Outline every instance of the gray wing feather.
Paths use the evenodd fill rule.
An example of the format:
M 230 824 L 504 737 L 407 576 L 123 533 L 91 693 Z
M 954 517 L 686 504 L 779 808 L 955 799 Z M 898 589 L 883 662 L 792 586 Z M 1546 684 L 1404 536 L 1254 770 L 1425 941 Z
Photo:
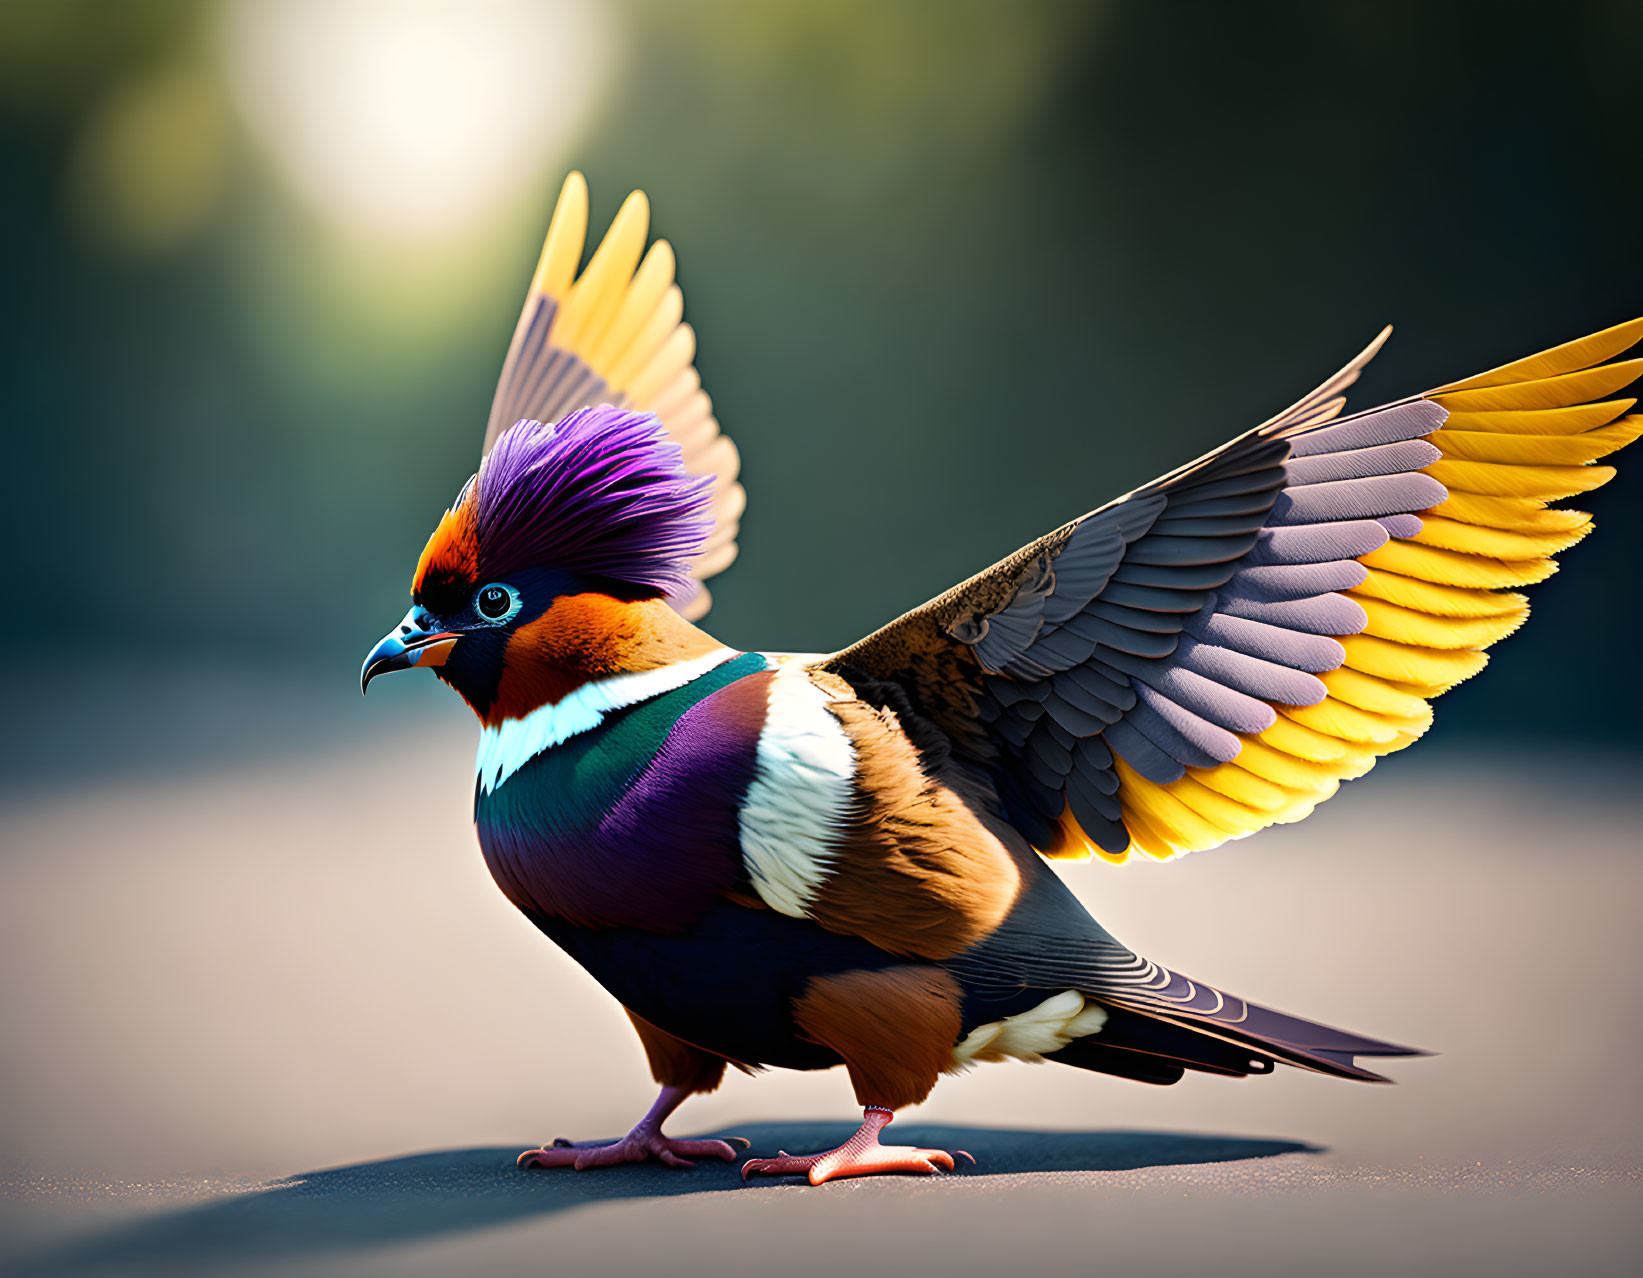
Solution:
M 1363 607 L 1340 593 L 1362 584 L 1368 572 L 1357 558 L 1422 529 L 1419 513 L 1447 499 L 1443 484 L 1421 472 L 1441 456 L 1423 437 L 1442 424 L 1446 410 L 1428 401 L 1409 401 L 1329 424 L 1340 388 L 1356 376 L 1357 363 L 1294 408 L 1215 452 L 1067 526 L 902 621 L 932 626 L 968 648 L 978 666 L 976 699 L 995 743 L 1005 814 L 1039 846 L 1068 809 L 1088 835 L 1109 852 L 1128 847 L 1115 756 L 1149 780 L 1168 785 L 1191 768 L 1211 768 L 1239 757 L 1243 735 L 1272 728 L 1281 707 L 1317 705 L 1328 695 L 1318 676 L 1339 668 L 1346 654 L 1335 636 L 1359 633 L 1368 622 Z M 842 668 L 878 639 L 872 637 L 836 658 Z

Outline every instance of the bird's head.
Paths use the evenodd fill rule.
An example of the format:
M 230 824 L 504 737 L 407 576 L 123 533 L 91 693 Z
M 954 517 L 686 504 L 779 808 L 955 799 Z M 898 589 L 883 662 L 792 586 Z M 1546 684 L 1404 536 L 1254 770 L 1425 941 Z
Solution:
M 709 478 L 693 478 L 684 471 L 680 451 L 653 416 L 605 405 L 575 411 L 554 424 L 522 420 L 502 435 L 436 528 L 421 554 L 412 583 L 412 608 L 367 657 L 361 671 L 362 690 L 381 673 L 426 665 L 458 691 L 487 723 L 560 698 L 586 681 L 659 661 L 658 648 L 676 655 L 712 642 L 677 616 L 668 602 L 694 591 L 687 569 L 709 535 Z

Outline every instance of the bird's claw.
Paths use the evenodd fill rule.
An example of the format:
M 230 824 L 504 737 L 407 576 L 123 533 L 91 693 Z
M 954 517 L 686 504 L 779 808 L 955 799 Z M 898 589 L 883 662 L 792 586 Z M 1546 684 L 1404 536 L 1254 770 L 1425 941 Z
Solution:
M 713 1157 L 732 1163 L 738 1155 L 736 1149 L 724 1139 L 676 1139 L 653 1132 L 631 1133 L 615 1142 L 571 1142 L 562 1138 L 555 1139 L 550 1145 L 522 1152 L 515 1161 L 519 1169 L 571 1167 L 577 1170 L 655 1160 L 674 1167 L 687 1168 L 694 1166 L 693 1158 Z M 751 1147 L 745 1138 L 736 1137 L 745 1145 Z
M 933 1175 L 954 1171 L 956 1165 L 955 1154 L 975 1165 L 975 1160 L 968 1152 L 881 1145 L 874 1144 L 864 1149 L 850 1149 L 846 1147 L 811 1155 L 795 1156 L 780 1150 L 775 1158 L 749 1159 L 742 1165 L 741 1174 L 744 1182 L 752 1175 L 803 1175 L 815 1186 L 832 1179 L 890 1173 Z

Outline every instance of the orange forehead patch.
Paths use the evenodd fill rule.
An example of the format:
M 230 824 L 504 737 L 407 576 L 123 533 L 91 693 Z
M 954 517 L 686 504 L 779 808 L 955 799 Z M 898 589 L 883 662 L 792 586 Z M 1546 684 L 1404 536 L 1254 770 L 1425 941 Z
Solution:
M 419 596 L 430 586 L 465 584 L 469 586 L 477 583 L 477 540 L 474 489 L 471 484 L 463 493 L 455 507 L 446 511 L 421 553 L 412 582 L 412 595 Z

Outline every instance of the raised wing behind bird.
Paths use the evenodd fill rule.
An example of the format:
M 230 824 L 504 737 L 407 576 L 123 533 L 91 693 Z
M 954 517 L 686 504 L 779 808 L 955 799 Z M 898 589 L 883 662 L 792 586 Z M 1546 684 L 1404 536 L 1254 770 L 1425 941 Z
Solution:
M 829 669 L 899 684 L 915 710 L 943 727 L 960 752 L 996 772 L 1005 815 L 1046 855 L 1124 860 L 1132 847 L 1162 859 L 1303 817 L 1347 780 L 1425 732 L 1433 698 L 1484 667 L 1487 647 L 1523 623 L 1528 601 L 1507 589 L 1542 580 L 1556 569 L 1551 557 L 1589 532 L 1590 516 L 1547 503 L 1604 484 L 1614 470 L 1589 464 L 1637 437 L 1643 416 L 1624 416 L 1635 400 L 1602 400 L 1638 377 L 1643 361 L 1603 364 L 1643 337 L 1641 319 L 1404 401 L 1333 421 L 1345 389 L 1375 347 L 1293 408 L 1208 455 L 1069 524 L 829 659 Z
M 578 408 L 606 403 L 653 412 L 681 447 L 685 469 L 693 475 L 714 477 L 712 515 L 715 527 L 690 570 L 697 583 L 727 568 L 737 555 L 736 536 L 746 496 L 736 479 L 740 462 L 733 444 L 721 432 L 694 366 L 695 342 L 692 327 L 682 322 L 683 298 L 674 278 L 674 256 L 666 241 L 657 241 L 644 252 L 650 212 L 645 195 L 636 191 L 627 198 L 584 271 L 577 275 L 587 231 L 588 193 L 582 175 L 574 172 L 566 179 L 505 362 L 491 409 L 483 450 L 487 452 L 500 434 L 523 418 L 552 423 Z M 674 601 L 679 611 L 693 620 L 708 611 L 710 594 L 698 584 L 692 595 Z

